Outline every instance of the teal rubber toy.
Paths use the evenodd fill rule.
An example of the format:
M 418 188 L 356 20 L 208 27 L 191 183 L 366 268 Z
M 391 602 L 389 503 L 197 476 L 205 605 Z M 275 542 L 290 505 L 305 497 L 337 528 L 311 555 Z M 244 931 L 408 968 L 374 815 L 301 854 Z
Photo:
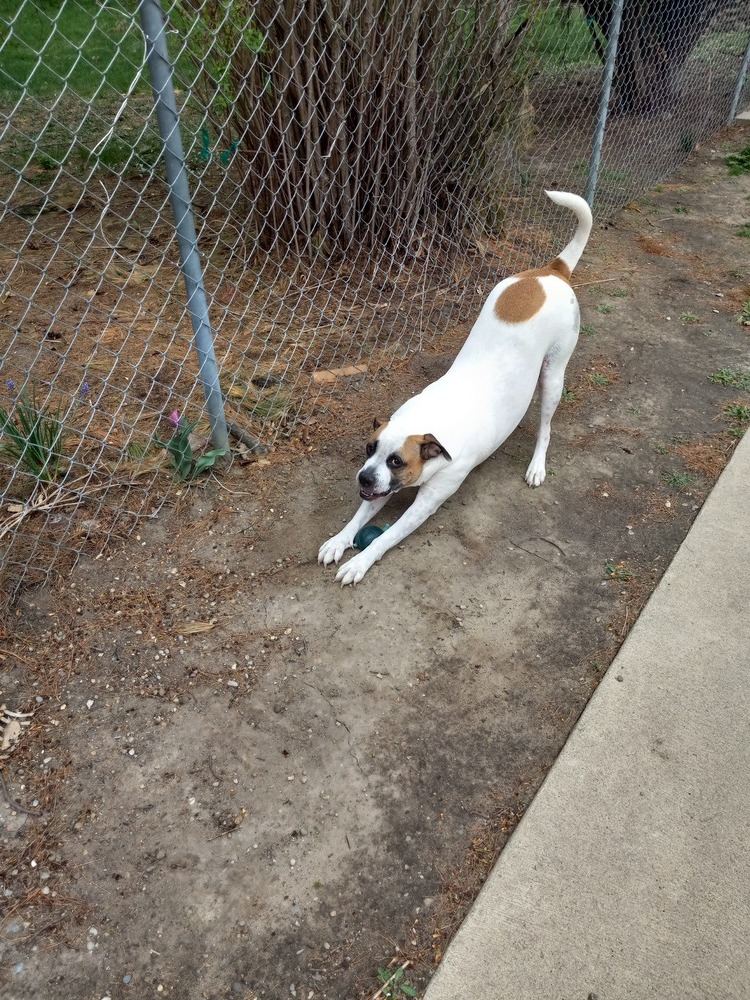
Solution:
M 363 550 L 385 531 L 391 525 L 386 525 L 384 529 L 374 525 L 368 525 L 358 531 L 354 539 L 354 545 L 358 550 Z

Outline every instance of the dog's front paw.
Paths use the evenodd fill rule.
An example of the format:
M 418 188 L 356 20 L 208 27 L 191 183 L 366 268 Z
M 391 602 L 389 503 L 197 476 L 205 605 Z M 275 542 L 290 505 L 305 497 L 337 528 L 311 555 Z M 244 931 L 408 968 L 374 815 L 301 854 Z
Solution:
M 318 561 L 326 566 L 332 562 L 338 563 L 346 550 L 353 546 L 353 539 L 349 532 L 343 531 L 328 540 L 320 547 L 318 555 Z
M 546 476 L 546 470 L 544 460 L 540 463 L 532 460 L 525 474 L 525 482 L 531 487 L 537 487 L 542 484 Z
M 369 553 L 363 551 L 350 559 L 339 568 L 335 579 L 343 586 L 359 583 L 376 560 L 372 559 Z

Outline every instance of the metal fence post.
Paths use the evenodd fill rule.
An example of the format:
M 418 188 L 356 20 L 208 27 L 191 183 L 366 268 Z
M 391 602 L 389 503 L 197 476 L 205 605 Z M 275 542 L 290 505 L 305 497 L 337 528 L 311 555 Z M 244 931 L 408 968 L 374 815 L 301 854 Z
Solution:
M 616 0 L 609 28 L 607 48 L 599 102 L 596 128 L 590 163 L 585 195 L 586 200 L 592 209 L 597 186 L 607 116 L 614 71 L 624 3 L 624 0 Z
M 731 104 L 730 112 L 728 118 L 728 124 L 732 123 L 736 117 L 750 62 L 750 39 L 745 51 L 743 61 L 739 73 Z
M 202 272 L 192 211 L 186 168 L 166 39 L 165 20 L 159 0 L 140 0 L 140 19 L 146 42 L 147 63 L 149 68 L 159 129 L 164 145 L 164 160 L 187 295 L 187 303 L 194 334 L 194 343 L 199 362 L 199 372 L 205 396 L 213 444 L 218 448 L 228 449 L 229 441 Z

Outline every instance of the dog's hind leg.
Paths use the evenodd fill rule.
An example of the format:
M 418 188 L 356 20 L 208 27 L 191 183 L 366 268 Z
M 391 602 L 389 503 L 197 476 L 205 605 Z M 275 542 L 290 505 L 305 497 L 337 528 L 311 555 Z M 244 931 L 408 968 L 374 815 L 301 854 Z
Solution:
M 540 423 L 534 453 L 525 475 L 528 486 L 537 487 L 544 481 L 546 474 L 546 455 L 550 439 L 551 421 L 562 395 L 567 358 L 548 358 L 544 360 L 539 378 L 540 398 Z

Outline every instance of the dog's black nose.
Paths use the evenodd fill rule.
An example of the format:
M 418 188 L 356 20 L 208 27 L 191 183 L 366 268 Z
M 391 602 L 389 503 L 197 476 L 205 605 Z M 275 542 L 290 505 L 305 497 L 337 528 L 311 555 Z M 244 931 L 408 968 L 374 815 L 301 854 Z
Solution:
M 359 484 L 366 489 L 371 489 L 375 484 L 375 477 L 370 472 L 363 470 L 359 470 L 358 477 Z

